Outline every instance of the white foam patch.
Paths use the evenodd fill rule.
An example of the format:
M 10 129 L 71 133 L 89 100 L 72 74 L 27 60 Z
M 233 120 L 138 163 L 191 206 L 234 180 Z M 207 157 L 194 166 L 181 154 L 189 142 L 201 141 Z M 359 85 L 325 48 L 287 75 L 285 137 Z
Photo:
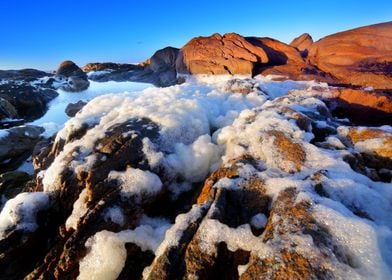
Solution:
M 50 205 L 50 200 L 48 194 L 40 192 L 33 193 L 21 193 L 6 202 L 0 214 L 0 240 L 5 238 L 7 235 L 7 230 L 13 229 L 26 231 L 28 232 L 32 232 L 36 230 L 38 226 L 36 223 L 36 218 L 37 212 L 47 209 Z
M 380 253 L 380 249 L 375 228 L 368 224 L 363 222 L 359 219 L 352 216 L 346 216 L 340 213 L 322 205 L 315 205 L 313 215 L 319 223 L 328 229 L 338 244 L 339 248 L 347 253 L 355 269 L 364 279 L 387 279 L 391 275 Z M 388 252 L 390 257 L 392 252 Z
M 118 233 L 107 231 L 102 231 L 97 233 L 86 241 L 86 245 L 88 252 L 86 256 L 79 262 L 79 274 L 78 279 L 89 279 L 104 280 L 117 279 L 125 264 L 127 255 L 125 245 L 127 243 L 131 243 L 135 244 L 143 251 L 150 251 L 155 252 L 162 241 L 166 232 L 170 225 L 166 220 L 147 218 L 146 217 L 140 221 L 145 223 L 132 230 L 125 230 Z
M 78 198 L 74 203 L 73 206 L 73 210 L 71 214 L 67 219 L 65 224 L 68 231 L 71 227 L 72 228 L 76 230 L 77 229 L 77 225 L 81 217 L 82 217 L 87 213 L 88 209 L 86 205 L 87 193 L 87 188 L 86 188 L 81 191 L 81 192 Z
M 111 171 L 108 176 L 109 179 L 115 179 L 119 181 L 121 189 L 121 192 L 124 197 L 129 197 L 133 195 L 145 194 L 149 195 L 153 195 L 159 192 L 162 187 L 162 183 L 159 177 L 155 174 L 149 171 L 145 171 L 135 168 L 128 168 L 125 172 Z

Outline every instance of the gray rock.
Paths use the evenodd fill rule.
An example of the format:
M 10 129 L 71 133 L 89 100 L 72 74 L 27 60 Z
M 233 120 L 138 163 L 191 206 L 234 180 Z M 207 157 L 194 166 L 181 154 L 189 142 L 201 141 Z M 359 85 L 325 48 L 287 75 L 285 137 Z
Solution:
M 20 193 L 25 191 L 25 186 L 27 182 L 31 179 L 31 176 L 25 172 L 19 171 L 9 171 L 11 172 L 7 172 L 0 175 L 0 196 L 3 196 L 8 200 L 13 198 Z
M 74 117 L 87 103 L 87 102 L 81 100 L 76 103 L 72 103 L 68 104 L 65 110 L 66 114 L 70 117 Z
M 7 130 L 7 134 L 0 138 L 0 173 L 9 171 L 14 170 L 20 166 L 25 160 L 31 156 L 34 148 L 37 142 L 42 138 L 41 135 L 45 130 L 41 127 L 28 125 L 26 126 L 15 127 Z
M 8 118 L 11 119 L 17 118 L 18 115 L 16 110 L 14 106 L 5 99 L 0 97 L 0 119 Z
M 12 118 L 16 117 L 24 119 L 27 121 L 32 121 L 44 115 L 47 110 L 47 104 L 53 99 L 58 96 L 58 93 L 52 88 L 22 80 L 9 80 L 0 84 L 0 96 L 4 101 L 0 105 L 0 111 L 6 110 L 8 115 Z M 8 105 L 12 105 L 16 111 L 16 115 L 13 109 Z

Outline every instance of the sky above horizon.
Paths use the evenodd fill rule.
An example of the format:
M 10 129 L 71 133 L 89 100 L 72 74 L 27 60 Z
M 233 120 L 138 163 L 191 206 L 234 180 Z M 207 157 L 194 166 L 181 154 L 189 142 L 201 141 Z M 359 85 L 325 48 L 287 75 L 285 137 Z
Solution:
M 70 0 L 66 1 L 52 0 L 0 0 L 0 25 L 2 29 L 0 40 L 0 69 L 35 68 L 45 70 L 54 70 L 64 60 L 69 59 L 82 66 L 89 62 L 112 62 L 135 63 L 144 61 L 157 50 L 167 46 L 181 47 L 192 38 L 196 36 L 206 36 L 216 33 L 235 32 L 245 36 L 271 37 L 288 43 L 295 37 L 305 32 L 310 33 L 315 41 L 327 35 L 353 28 L 392 20 L 392 3 L 388 0 L 357 1 L 351 0 L 307 1 L 303 0 L 291 1 L 266 1 L 262 0 L 238 1 L 205 0 L 191 1 L 152 1 L 148 0 L 138 1 L 121 0 L 113 1 Z

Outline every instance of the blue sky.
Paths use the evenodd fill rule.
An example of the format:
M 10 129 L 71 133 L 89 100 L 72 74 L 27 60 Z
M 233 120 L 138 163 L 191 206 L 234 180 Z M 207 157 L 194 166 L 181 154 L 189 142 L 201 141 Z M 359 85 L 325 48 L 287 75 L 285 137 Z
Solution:
M 392 0 L 353 1 L 336 0 L 320 1 L 301 0 L 291 1 L 263 1 L 227 1 L 216 0 L 180 1 L 157 1 L 143 0 L 139 1 L 123 0 L 102 1 L 78 0 L 2 0 L 0 4 L 0 69 L 5 69 L 29 67 L 48 70 L 55 69 L 60 62 L 68 58 L 82 66 L 88 62 L 102 61 L 125 62 L 140 62 L 151 56 L 156 50 L 169 45 L 177 47 L 181 47 L 194 36 L 207 35 L 214 33 L 236 32 L 243 35 L 266 36 L 275 38 L 288 43 L 295 37 L 305 32 L 310 33 L 316 40 L 326 35 L 356 27 L 392 20 Z

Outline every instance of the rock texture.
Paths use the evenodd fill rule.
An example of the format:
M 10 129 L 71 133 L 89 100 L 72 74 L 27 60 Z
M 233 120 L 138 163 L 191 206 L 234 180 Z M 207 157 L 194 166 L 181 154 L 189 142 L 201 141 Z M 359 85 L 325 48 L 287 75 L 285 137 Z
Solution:
M 89 86 L 89 82 L 85 73 L 73 62 L 69 60 L 62 62 L 56 72 L 56 76 L 62 83 L 61 88 L 67 91 L 76 92 L 86 90 Z
M 378 89 L 391 89 L 392 79 L 391 73 L 392 61 L 392 22 L 387 22 L 342 32 L 325 37 L 313 44 L 309 50 L 308 58 L 311 64 L 315 65 L 321 70 L 335 76 L 342 83 L 360 86 L 371 86 Z

